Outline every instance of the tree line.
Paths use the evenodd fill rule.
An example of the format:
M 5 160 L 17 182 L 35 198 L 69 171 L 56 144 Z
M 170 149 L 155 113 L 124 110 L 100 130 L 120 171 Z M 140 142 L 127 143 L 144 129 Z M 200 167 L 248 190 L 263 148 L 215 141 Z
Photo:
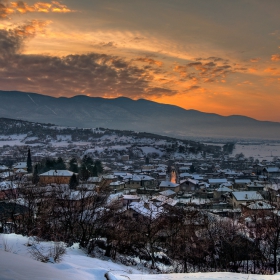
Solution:
M 98 248 L 104 249 L 104 255 L 128 265 L 135 265 L 137 259 L 149 267 L 162 272 L 162 265 L 172 268 L 172 272 L 200 272 L 221 271 L 266 274 L 271 274 L 277 272 L 279 263 L 278 256 L 279 252 L 280 218 L 278 211 L 259 211 L 237 220 L 218 216 L 192 206 L 182 207 L 159 205 L 150 201 L 141 201 L 139 208 L 123 207 L 123 201 L 110 199 L 110 188 L 106 185 L 102 185 L 97 189 L 91 190 L 81 187 L 72 189 L 62 185 L 48 186 L 39 183 L 19 186 L 17 197 L 23 202 L 20 210 L 11 196 L 5 216 L 1 211 L 0 221 L 3 226 L 8 220 L 14 225 L 14 232 L 30 236 L 37 236 L 45 240 L 62 241 L 70 246 L 77 241 L 88 254 L 95 255 Z

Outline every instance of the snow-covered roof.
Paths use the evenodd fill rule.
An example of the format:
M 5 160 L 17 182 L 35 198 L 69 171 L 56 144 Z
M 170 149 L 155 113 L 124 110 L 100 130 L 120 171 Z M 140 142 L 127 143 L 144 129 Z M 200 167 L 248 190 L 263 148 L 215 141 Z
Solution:
M 142 215 L 154 219 L 158 218 L 164 211 L 164 209 L 163 207 L 159 207 L 155 205 L 151 202 L 147 202 L 142 201 L 138 202 L 132 202 L 129 206 L 129 208 Z
M 65 194 L 65 198 L 69 199 L 70 200 L 81 200 L 81 199 L 90 197 L 93 194 L 92 191 L 80 192 L 82 191 L 69 191 L 71 192 L 66 192 Z
M 254 210 L 271 210 L 275 208 L 275 207 L 268 203 L 264 201 L 255 201 L 257 202 L 253 202 L 248 205 L 245 206 L 248 208 Z
M 188 166 L 181 166 L 183 167 L 179 167 L 179 171 L 189 170 L 191 168 Z
M 102 178 L 100 177 L 89 177 L 87 181 L 88 182 L 92 183 L 96 183 L 101 182 Z
M 193 179 L 198 180 L 203 180 L 204 178 L 204 177 L 198 174 L 193 174 L 192 177 Z
M 17 186 L 14 182 L 10 181 L 2 181 L 4 182 L 0 182 L 0 190 L 15 189 L 17 188 Z
M 171 206 L 175 206 L 177 203 L 177 201 L 171 198 L 169 198 L 163 195 L 160 195 L 156 196 L 152 199 L 160 202 L 161 202 L 160 206 L 161 205 L 167 204 Z
M 132 174 L 125 172 L 114 172 L 113 174 L 114 176 L 125 177 L 131 175 L 132 175 Z
M 177 193 L 172 190 L 168 190 L 170 189 L 166 190 L 158 193 L 165 196 L 175 195 Z
M 16 164 L 13 166 L 13 168 L 18 169 L 22 168 L 21 169 L 27 168 L 27 162 L 20 162 Z
M 188 177 L 192 177 L 192 174 L 184 172 L 185 173 L 180 173 L 179 177 L 181 178 Z
M 8 167 L 4 165 L 0 165 L 0 172 L 3 171 L 10 169 Z
M 232 192 L 233 190 L 225 186 L 222 186 L 222 185 L 215 191 L 220 192 Z
M 231 182 L 228 182 L 221 184 L 220 187 L 232 187 L 232 183 Z
M 133 175 L 132 174 L 125 176 L 124 179 L 128 179 L 132 181 L 145 181 L 156 180 L 152 177 L 147 175 Z
M 264 168 L 266 172 L 271 173 L 275 173 L 280 172 L 280 169 L 277 167 L 266 167 Z
M 189 179 L 191 178 L 187 179 L 187 183 L 188 182 L 195 185 L 199 184 L 199 181 L 194 179 Z
M 271 189 L 275 191 L 279 191 L 280 189 L 280 184 L 269 184 L 271 185 L 266 185 L 266 188 Z
M 236 179 L 233 181 L 237 184 L 248 184 L 252 181 L 249 179 Z
M 7 171 L 5 172 L 1 172 L 0 174 L 0 178 L 4 179 L 9 177 L 15 174 L 14 173 L 14 172 Z
M 40 176 L 58 176 L 71 177 L 74 173 L 68 170 L 50 170 L 50 171 L 40 174 Z
M 125 194 L 122 196 L 124 200 L 140 200 L 140 197 L 137 195 L 127 195 Z
M 17 173 L 27 173 L 27 171 L 23 169 L 18 169 L 14 172 Z
M 119 186 L 124 184 L 124 182 L 118 181 L 114 182 L 112 182 L 111 181 L 110 186 Z
M 114 175 L 112 174 L 108 174 L 106 175 L 102 175 L 102 178 L 109 180 L 112 180 L 118 178 Z
M 163 187 L 176 188 L 178 185 L 179 187 L 179 184 L 173 183 L 169 181 L 162 181 L 159 186 L 159 187 Z
M 252 182 L 248 184 L 247 187 L 254 187 L 263 188 L 264 186 L 264 185 L 258 182 Z
M 222 179 L 208 179 L 208 183 L 211 184 L 220 184 L 228 182 L 227 179 L 223 178 L 224 179 L 220 178 Z
M 258 200 L 263 200 L 263 198 L 261 194 L 255 191 L 240 191 L 238 192 L 232 192 L 232 194 L 238 202 L 239 201 L 243 201 Z

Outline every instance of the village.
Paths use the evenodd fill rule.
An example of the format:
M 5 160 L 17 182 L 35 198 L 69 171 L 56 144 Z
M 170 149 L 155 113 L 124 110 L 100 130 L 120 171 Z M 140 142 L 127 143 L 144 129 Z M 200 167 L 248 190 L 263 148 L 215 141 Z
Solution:
M 278 242 L 275 243 L 275 237 L 280 231 L 279 217 L 280 193 L 280 161 L 277 157 L 270 161 L 247 158 L 242 154 L 232 155 L 233 143 L 228 143 L 221 147 L 187 143 L 181 140 L 148 137 L 138 138 L 112 133 L 108 134 L 100 133 L 100 137 L 90 141 L 72 141 L 70 136 L 56 135 L 45 143 L 34 138 L 31 144 L 26 143 L 31 138 L 12 135 L 0 149 L 0 227 L 2 232 L 7 233 L 14 232 L 26 235 L 35 234 L 47 239 L 55 238 L 70 243 L 77 241 L 92 254 L 98 254 L 95 248 L 103 248 L 102 257 L 119 258 L 123 263 L 136 264 L 131 255 L 142 258 L 153 269 L 159 261 L 173 267 L 170 271 L 184 272 L 216 269 L 257 273 L 272 273 L 278 270 Z M 249 247 L 244 252 L 229 256 L 231 251 L 223 252 L 223 246 L 229 246 L 237 250 L 245 246 Z M 220 241 L 220 264 L 215 260 L 219 254 L 216 248 L 211 260 L 211 244 L 216 245 Z M 191 243 L 192 251 L 183 250 L 181 242 Z M 18 141 L 17 145 L 9 146 L 9 141 Z M 190 237 L 182 241 L 182 234 L 186 234 Z M 219 240 L 223 236 L 233 242 Z M 146 237 L 145 241 L 139 237 L 139 233 Z M 103 244 L 100 240 L 105 237 L 107 241 Z M 169 244 L 171 236 L 174 243 Z
M 77 165 L 76 176 L 84 155 L 102 161 L 102 172 L 95 177 L 90 176 L 86 180 L 80 180 L 79 184 L 95 189 L 102 185 L 108 186 L 112 194 L 117 194 L 118 199 L 123 199 L 125 205 L 131 202 L 140 201 L 142 197 L 149 197 L 174 206 L 186 206 L 190 204 L 201 209 L 206 209 L 219 215 L 228 216 L 234 215 L 239 216 L 245 211 L 252 209 L 264 209 L 273 210 L 280 202 L 280 167 L 280 160 L 276 158 L 271 162 L 248 159 L 241 155 L 233 157 L 227 154 L 214 158 L 209 153 L 205 159 L 200 153 L 190 154 L 175 152 L 171 153 L 158 146 L 152 146 L 149 142 L 133 147 L 133 159 L 125 153 L 130 143 L 108 146 L 106 139 L 103 147 L 99 142 L 97 147 L 93 148 L 88 145 L 75 146 L 71 144 L 60 147 L 53 146 L 46 148 L 32 147 L 32 160 L 33 166 L 47 158 L 62 158 L 65 162 L 65 170 L 49 170 L 39 175 L 41 184 L 52 185 L 59 184 L 68 185 L 74 172 L 69 171 L 69 161 L 74 158 Z M 18 186 L 32 183 L 33 170 L 28 173 L 27 168 L 27 145 L 6 148 L 2 148 L 0 162 L 15 160 L 11 167 L 0 165 L 1 191 L 1 200 L 7 199 L 4 193 L 9 193 L 11 189 L 15 190 Z M 165 143 L 169 150 L 172 143 Z M 177 150 L 182 149 L 179 143 Z

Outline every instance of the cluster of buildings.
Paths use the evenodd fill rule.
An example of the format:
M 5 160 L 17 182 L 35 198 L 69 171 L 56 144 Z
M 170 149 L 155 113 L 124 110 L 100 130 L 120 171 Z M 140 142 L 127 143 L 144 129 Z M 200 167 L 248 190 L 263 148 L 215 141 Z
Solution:
M 66 144 L 56 143 L 32 147 L 32 158 L 33 166 L 44 159 L 63 157 L 67 167 L 71 158 L 75 157 L 79 163 L 84 155 L 101 160 L 104 172 L 97 177 L 91 177 L 84 181 L 79 181 L 74 192 L 80 189 L 97 192 L 100 187 L 107 186 L 110 190 L 112 198 L 119 200 L 124 207 L 130 207 L 130 203 L 135 208 L 136 203 L 149 200 L 155 203 L 167 204 L 173 207 L 186 207 L 191 206 L 199 209 L 203 209 L 218 215 L 230 217 L 237 217 L 246 212 L 262 210 L 271 210 L 277 208 L 280 202 L 280 160 L 276 159 L 271 162 L 248 159 L 241 155 L 233 156 L 225 155 L 221 150 L 218 155 L 203 152 L 189 153 L 186 145 L 182 148 L 183 143 L 179 139 L 176 143 L 165 140 L 153 140 L 149 139 L 138 141 L 125 137 L 120 138 L 110 136 L 98 139 L 93 143 Z M 26 146 L 9 146 L 0 148 L 0 175 L 0 202 L 6 202 L 16 195 L 17 188 L 28 185 L 32 185 L 32 173 L 27 173 L 26 152 Z M 68 170 L 50 170 L 39 175 L 39 184 L 52 186 L 63 185 L 69 188 L 69 182 L 74 173 Z
M 97 191 L 100 187 L 105 186 L 109 188 L 114 199 L 118 199 L 125 207 L 129 207 L 130 203 L 139 202 L 145 200 L 150 200 L 173 206 L 186 207 L 190 206 L 206 210 L 219 215 L 231 217 L 238 217 L 244 212 L 275 209 L 280 204 L 280 170 L 278 161 L 257 163 L 249 162 L 244 158 L 242 160 L 228 157 L 222 160 L 212 159 L 201 159 L 183 160 L 154 158 L 147 161 L 147 158 L 140 158 L 134 162 L 127 157 L 122 157 L 118 164 L 104 161 L 104 173 L 96 177 L 91 177 L 84 181 L 79 181 L 75 191 L 82 189 Z M 27 162 L 17 162 L 10 168 L 0 165 L 0 200 L 6 202 L 16 195 L 18 188 L 32 183 L 32 173 L 27 173 Z M 39 175 L 39 184 L 52 186 L 63 185 L 69 187 L 70 180 L 74 173 L 68 170 L 50 170 Z M 222 168 L 222 166 L 233 166 L 236 168 Z M 113 170 L 117 166 L 120 170 Z

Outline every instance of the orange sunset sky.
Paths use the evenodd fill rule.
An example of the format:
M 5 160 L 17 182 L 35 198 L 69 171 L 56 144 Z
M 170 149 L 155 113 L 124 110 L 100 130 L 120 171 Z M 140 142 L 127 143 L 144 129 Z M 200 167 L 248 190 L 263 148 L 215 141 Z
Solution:
M 245 115 L 261 120 L 280 121 L 280 0 L 274 0 L 124 0 L 73 0 L 40 2 L 36 1 L 16 1 L 0 0 L 0 90 L 16 90 L 34 92 L 58 97 L 63 96 L 85 95 L 112 98 L 124 96 L 136 99 L 143 98 L 159 102 L 177 105 L 187 109 L 193 109 L 225 115 Z

